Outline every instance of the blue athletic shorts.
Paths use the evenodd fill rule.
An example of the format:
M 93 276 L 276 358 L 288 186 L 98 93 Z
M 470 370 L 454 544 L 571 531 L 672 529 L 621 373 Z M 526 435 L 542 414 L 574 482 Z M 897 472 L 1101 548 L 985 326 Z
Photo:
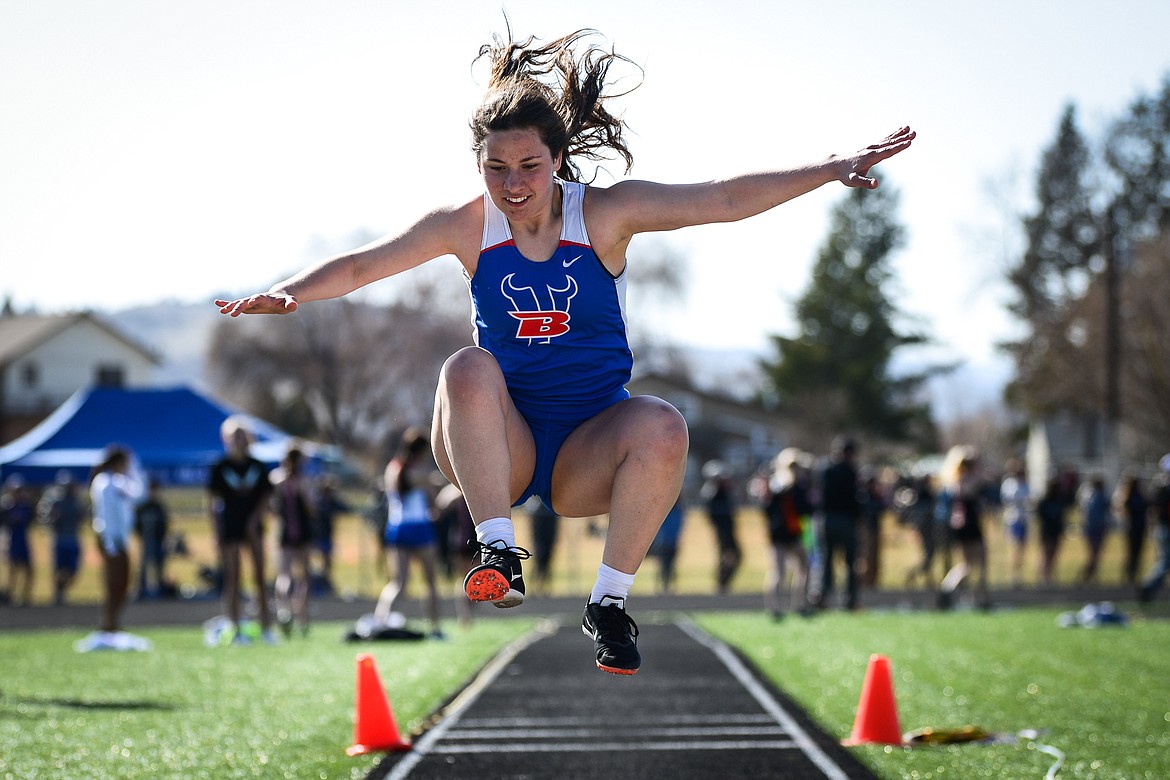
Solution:
M 593 408 L 576 412 L 561 412 L 553 413 L 526 409 L 513 399 L 529 427 L 535 443 L 535 461 L 532 479 L 528 486 L 513 506 L 520 506 L 533 496 L 537 497 L 551 510 L 555 512 L 551 497 L 551 477 L 559 451 L 567 437 L 583 423 L 615 403 L 629 398 L 629 394 L 624 390 L 608 402 Z
M 56 540 L 54 547 L 54 567 L 56 571 L 76 572 L 79 568 L 80 558 L 80 545 L 78 539 L 71 537 L 65 537 Z
M 411 522 L 397 525 L 388 525 L 385 532 L 384 540 L 388 546 L 414 549 L 426 547 L 435 544 L 437 539 L 433 524 L 429 522 Z
M 31 550 L 26 536 L 22 534 L 10 536 L 8 554 L 9 561 L 13 564 L 27 566 L 31 564 Z

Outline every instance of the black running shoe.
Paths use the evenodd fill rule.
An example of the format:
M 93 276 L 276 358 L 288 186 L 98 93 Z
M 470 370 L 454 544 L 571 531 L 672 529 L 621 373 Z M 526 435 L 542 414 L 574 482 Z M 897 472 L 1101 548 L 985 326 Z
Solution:
M 527 550 L 517 547 L 501 548 L 473 540 L 468 543 L 481 557 L 481 563 L 471 568 L 465 579 L 464 588 L 468 598 L 474 602 L 490 602 L 499 608 L 515 607 L 524 602 L 525 591 L 520 560 L 532 557 Z
M 596 664 L 599 669 L 613 674 L 634 675 L 640 667 L 640 655 L 636 645 L 638 628 L 633 619 L 628 616 L 623 607 L 624 600 L 605 595 L 599 603 L 588 603 L 585 609 L 582 624 L 583 633 L 595 641 Z

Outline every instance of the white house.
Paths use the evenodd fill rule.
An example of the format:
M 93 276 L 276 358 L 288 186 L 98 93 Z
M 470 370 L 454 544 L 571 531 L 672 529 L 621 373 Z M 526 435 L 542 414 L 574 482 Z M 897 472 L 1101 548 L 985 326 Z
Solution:
M 6 310 L 0 314 L 0 443 L 10 441 L 31 428 L 79 389 L 85 387 L 143 387 L 148 385 L 162 357 L 92 312 L 49 315 L 18 315 Z

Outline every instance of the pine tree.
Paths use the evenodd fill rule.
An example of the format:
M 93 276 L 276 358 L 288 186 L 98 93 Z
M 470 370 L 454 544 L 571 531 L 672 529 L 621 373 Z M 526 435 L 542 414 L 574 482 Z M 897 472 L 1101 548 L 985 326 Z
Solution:
M 1077 125 L 1075 108 L 1069 104 L 1063 113 L 1055 140 L 1044 153 L 1036 184 L 1037 212 L 1024 220 L 1027 247 L 1019 264 L 1009 272 L 1009 279 L 1017 295 L 1010 308 L 1013 312 L 1031 324 L 1044 325 L 1057 316 L 1064 305 L 1080 291 L 1077 282 L 1100 247 L 1100 221 L 1092 207 L 1094 188 L 1090 179 L 1092 160 L 1090 150 Z
M 1076 311 L 1092 280 L 1092 266 L 1102 247 L 1102 219 L 1094 212 L 1093 157 L 1077 125 L 1075 108 L 1069 104 L 1063 113 L 1053 144 L 1044 152 L 1036 183 L 1037 210 L 1023 221 L 1027 244 L 1019 263 L 1008 271 L 1008 279 L 1016 295 L 1008 309 L 1025 324 L 1026 335 L 1019 341 L 1005 345 L 1016 361 L 1017 375 L 1007 390 L 1012 403 L 1038 414 L 1058 407 L 1093 414 L 1101 408 L 1099 389 L 1086 386 L 1090 377 L 1084 367 L 1099 363 L 1085 356 L 1087 341 L 1083 315 Z
M 1160 92 L 1155 96 L 1140 96 L 1132 102 L 1128 110 L 1111 128 L 1106 139 L 1104 154 L 1106 163 L 1119 180 L 1121 190 L 1113 203 L 1120 230 L 1126 232 L 1129 240 L 1154 240 L 1170 232 L 1170 74 L 1164 77 Z
M 891 376 L 891 359 L 897 349 L 926 342 L 922 335 L 901 332 L 894 323 L 900 314 L 890 295 L 893 274 L 890 265 L 890 254 L 904 243 L 905 230 L 895 219 L 898 195 L 889 185 L 875 191 L 853 189 L 832 211 L 829 235 L 819 252 L 808 287 L 797 302 L 795 312 L 799 334 L 794 338 L 770 336 L 777 357 L 762 361 L 766 388 L 804 424 L 811 444 L 847 430 L 893 441 L 932 440 L 934 433 L 920 390 L 929 372 L 900 377 Z

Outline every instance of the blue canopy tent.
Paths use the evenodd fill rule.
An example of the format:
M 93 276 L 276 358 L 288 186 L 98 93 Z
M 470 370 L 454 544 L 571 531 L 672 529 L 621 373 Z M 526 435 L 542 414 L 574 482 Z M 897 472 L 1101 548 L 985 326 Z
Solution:
M 0 448 L 0 480 L 19 474 L 30 485 L 50 484 L 60 470 L 68 470 L 83 484 L 109 445 L 120 445 L 132 450 L 145 473 L 166 485 L 205 485 L 210 466 L 224 455 L 219 428 L 226 418 L 240 412 L 188 387 L 161 389 L 96 388 L 79 390 L 40 424 L 21 437 Z M 242 414 L 254 436 L 252 455 L 274 468 L 294 438 L 279 429 L 252 416 Z M 334 459 L 330 447 L 297 441 L 309 458 L 311 470 L 320 470 L 326 460 Z

